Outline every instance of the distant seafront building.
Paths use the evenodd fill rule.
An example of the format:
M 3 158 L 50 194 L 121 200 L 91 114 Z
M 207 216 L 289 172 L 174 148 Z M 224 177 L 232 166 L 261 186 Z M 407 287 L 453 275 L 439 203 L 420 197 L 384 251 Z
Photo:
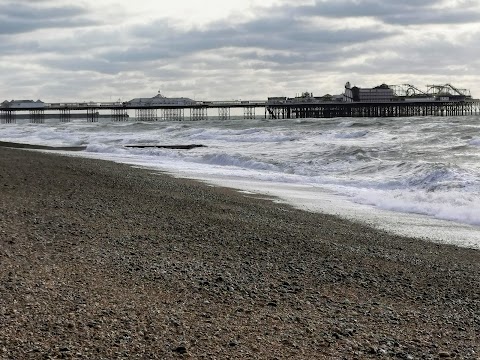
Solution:
M 373 88 L 360 88 L 356 86 L 351 87 L 348 81 L 345 86 L 345 90 L 344 94 L 343 101 L 348 102 L 388 102 L 394 100 L 395 95 L 394 90 L 385 84 L 380 85 Z
M 189 98 L 179 97 L 181 98 L 168 98 L 158 93 L 157 95 L 151 98 L 135 98 L 131 100 L 123 103 L 130 106 L 142 106 L 149 107 L 173 105 L 176 106 L 184 106 L 195 105 L 197 102 Z
M 40 100 L 35 101 L 31 100 L 15 100 L 7 101 L 7 100 L 1 103 L 1 107 L 5 108 L 16 109 L 26 109 L 39 108 L 43 108 L 45 107 L 45 103 Z

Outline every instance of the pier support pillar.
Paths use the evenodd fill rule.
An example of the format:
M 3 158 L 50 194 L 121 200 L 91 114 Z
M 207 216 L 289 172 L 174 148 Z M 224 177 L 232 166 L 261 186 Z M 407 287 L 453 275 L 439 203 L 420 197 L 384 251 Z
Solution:
M 35 110 L 37 109 L 33 110 L 29 110 L 29 113 L 30 123 L 44 124 L 44 110 L 42 109 Z
M 119 108 L 117 109 L 112 109 L 111 112 L 111 119 L 114 121 L 127 121 L 128 119 L 127 109 Z
M 278 107 L 268 107 L 267 110 L 270 115 L 271 119 L 281 119 L 284 111 L 282 109 L 284 108 Z M 297 113 L 297 118 L 298 116 L 298 111 Z
M 1 111 L 0 109 L 0 122 L 3 124 L 12 124 L 16 123 L 16 112 L 13 110 L 6 109 L 2 109 Z
M 70 122 L 71 120 L 71 110 L 68 108 L 64 108 L 66 109 L 60 109 L 60 122 L 65 123 Z
M 87 110 L 87 122 L 98 122 L 99 116 L 99 112 L 94 108 L 90 108 L 88 109 Z
M 230 118 L 230 112 L 231 112 L 229 107 L 221 107 L 219 108 L 218 109 L 219 119 L 224 120 L 229 120 Z
M 244 107 L 244 119 L 255 119 L 255 107 L 247 106 L 249 107 Z
M 185 116 L 184 113 L 184 109 L 182 108 L 174 108 L 172 109 L 162 109 L 162 119 L 168 121 L 183 121 Z
M 158 119 L 157 113 L 157 109 L 136 109 L 135 112 L 135 117 L 137 121 L 157 121 Z
M 196 121 L 201 120 L 207 120 L 208 118 L 208 113 L 207 108 L 206 108 L 200 107 L 202 108 L 190 108 L 190 120 Z
M 271 119 L 276 119 L 275 110 L 274 108 L 270 107 L 266 107 L 265 110 L 265 116 L 267 119 L 267 111 L 268 113 L 269 114 Z

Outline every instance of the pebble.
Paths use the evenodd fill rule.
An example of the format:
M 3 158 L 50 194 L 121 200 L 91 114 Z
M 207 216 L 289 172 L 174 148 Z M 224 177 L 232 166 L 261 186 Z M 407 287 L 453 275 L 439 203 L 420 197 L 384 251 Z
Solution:
M 187 350 L 185 346 L 179 346 L 174 349 L 174 352 L 181 354 L 183 354 L 187 353 Z

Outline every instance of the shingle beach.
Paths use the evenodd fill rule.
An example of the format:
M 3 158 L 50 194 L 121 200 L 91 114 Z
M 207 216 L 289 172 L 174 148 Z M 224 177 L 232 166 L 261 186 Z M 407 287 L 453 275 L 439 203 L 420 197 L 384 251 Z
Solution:
M 396 236 L 329 215 L 310 213 L 227 189 L 115 163 L 19 149 L 0 148 L 0 359 L 177 359 L 389 359 L 480 359 L 480 251 Z

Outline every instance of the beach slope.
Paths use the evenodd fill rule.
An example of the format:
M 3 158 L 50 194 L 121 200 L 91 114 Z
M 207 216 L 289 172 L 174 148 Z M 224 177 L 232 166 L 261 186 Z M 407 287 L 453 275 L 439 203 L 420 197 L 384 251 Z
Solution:
M 182 357 L 199 358 L 325 359 L 338 358 L 458 358 L 477 359 L 480 355 L 480 252 L 392 235 L 328 215 L 308 213 L 264 199 L 257 199 L 229 190 L 114 163 L 15 149 L 0 148 L 0 359 L 84 358 L 163 359 Z

